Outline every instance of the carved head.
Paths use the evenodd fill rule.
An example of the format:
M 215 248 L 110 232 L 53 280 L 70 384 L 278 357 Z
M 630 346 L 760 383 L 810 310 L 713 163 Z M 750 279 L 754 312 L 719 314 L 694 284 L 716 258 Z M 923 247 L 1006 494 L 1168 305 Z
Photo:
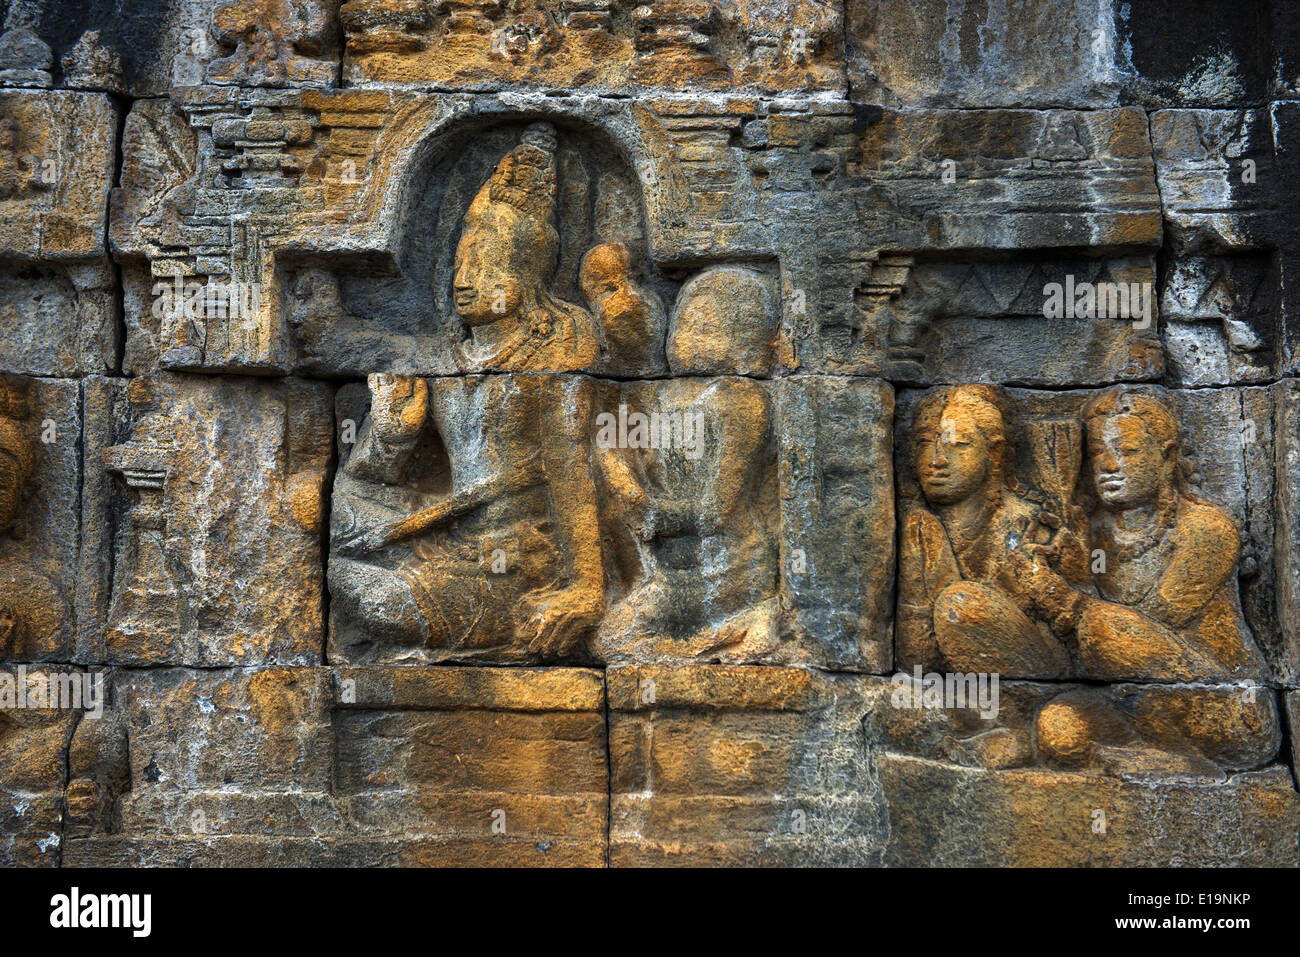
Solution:
M 1007 446 L 1003 414 L 996 391 L 989 386 L 959 385 L 931 393 L 918 404 L 914 418 L 914 444 L 917 473 L 926 498 L 934 504 L 950 504 L 961 501 L 983 490 L 1001 489 L 1009 472 L 1004 463 Z
M 587 252 L 582 261 L 579 272 L 580 287 L 587 301 L 594 307 L 611 295 L 624 290 L 631 277 L 631 256 L 627 248 L 621 243 L 614 242 L 597 245 Z
M 1166 401 L 1155 393 L 1120 386 L 1107 390 L 1089 401 L 1083 411 L 1090 465 L 1097 496 L 1105 508 L 1124 509 L 1156 502 L 1160 497 L 1182 491 L 1181 454 L 1177 420 Z
M 24 487 L 34 469 L 34 449 L 23 428 L 23 423 L 28 414 L 27 384 L 22 380 L 11 376 L 0 377 L 0 532 L 8 531 L 17 515 Z
M 457 312 L 469 326 L 485 325 L 509 317 L 529 314 L 538 307 L 539 299 L 554 272 L 559 246 L 556 218 L 555 131 L 549 124 L 537 123 L 526 128 L 519 143 L 501 161 L 469 207 L 455 258 L 453 285 Z

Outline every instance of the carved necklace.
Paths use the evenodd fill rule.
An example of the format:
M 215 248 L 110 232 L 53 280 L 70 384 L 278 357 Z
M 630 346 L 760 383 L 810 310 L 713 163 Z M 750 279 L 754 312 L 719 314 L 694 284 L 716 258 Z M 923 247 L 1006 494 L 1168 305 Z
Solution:
M 1164 539 L 1174 525 L 1177 509 L 1177 495 L 1162 494 L 1158 503 L 1156 522 L 1149 528 L 1130 541 L 1122 542 L 1116 538 L 1114 527 L 1103 525 L 1102 532 L 1110 551 L 1117 562 L 1130 562 L 1139 558 Z
M 954 527 L 949 534 L 957 551 L 965 552 L 975 543 L 981 540 L 997 512 L 1002 508 L 1002 489 L 997 489 L 984 498 L 982 506 L 970 530 Z

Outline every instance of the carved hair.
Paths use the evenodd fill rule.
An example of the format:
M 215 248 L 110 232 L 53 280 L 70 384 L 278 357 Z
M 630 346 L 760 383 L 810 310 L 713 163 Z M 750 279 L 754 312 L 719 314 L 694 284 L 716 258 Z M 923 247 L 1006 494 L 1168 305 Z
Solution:
M 492 201 L 506 203 L 525 214 L 549 221 L 553 221 L 556 197 L 555 130 L 550 124 L 538 123 L 529 126 L 521 136 L 520 143 L 501 159 L 488 182 L 488 193 Z
M 1092 431 L 1094 420 L 1103 420 L 1122 415 L 1131 415 L 1137 417 L 1151 436 L 1161 443 L 1173 445 L 1175 466 L 1173 473 L 1175 488 L 1179 494 L 1195 500 L 1202 500 L 1195 490 L 1198 480 L 1192 459 L 1186 452 L 1183 438 L 1176 415 L 1168 398 L 1153 388 L 1121 385 L 1109 388 L 1090 398 L 1083 407 L 1081 415 L 1086 429 Z
M 943 387 L 932 392 L 918 403 L 914 415 L 914 435 L 925 429 L 937 431 L 943 415 L 951 409 L 966 413 L 989 445 L 1000 444 L 1000 458 L 993 463 L 1000 485 L 1018 493 L 1019 485 L 1015 475 L 1013 444 L 1008 440 L 1007 413 L 1001 392 L 994 386 L 979 384 L 966 384 Z
M 487 181 L 471 203 L 466 215 L 466 228 L 481 227 L 503 235 L 501 253 L 507 257 L 513 269 L 543 284 L 549 280 L 559 252 L 559 235 L 555 222 L 556 212 L 555 133 L 550 124 L 533 124 L 523 132 L 520 143 L 502 158 Z

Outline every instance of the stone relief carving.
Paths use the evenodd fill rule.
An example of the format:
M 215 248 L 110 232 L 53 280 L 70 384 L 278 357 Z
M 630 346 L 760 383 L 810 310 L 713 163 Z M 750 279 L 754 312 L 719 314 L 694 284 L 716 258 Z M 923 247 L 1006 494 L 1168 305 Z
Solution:
M 584 136 L 543 123 L 503 126 L 479 137 L 474 148 L 436 164 L 409 220 L 397 276 L 359 278 L 309 265 L 292 273 L 286 319 L 305 371 L 355 375 L 383 369 L 405 374 L 501 372 L 600 372 L 618 375 L 662 374 L 666 318 L 661 296 L 674 285 L 647 268 L 645 230 L 633 178 L 622 161 Z
M 957 671 L 992 671 L 1019 678 L 1061 678 L 1070 665 L 1065 646 L 1051 634 L 1051 623 L 1042 616 L 1034 593 L 1025 590 L 1011 563 L 1024 545 L 1052 546 L 1055 530 L 1039 508 L 1018 493 L 1011 450 L 1002 413 L 992 389 L 976 386 L 939 391 L 918 404 L 913 424 L 916 468 L 929 509 L 917 507 L 904 517 L 900 553 L 899 655 L 928 667 L 944 660 Z M 1072 554 L 1062 564 L 1077 580 L 1080 564 Z
M 0 379 L 0 660 L 34 661 L 45 659 L 66 650 L 69 606 L 61 583 L 42 568 L 40 544 L 27 539 L 42 535 L 42 527 L 24 513 L 30 506 L 28 491 L 37 474 L 38 464 L 47 465 L 48 459 L 39 453 L 38 429 L 32 428 L 32 383 L 19 377 L 7 375 Z
M 130 664 L 168 656 L 192 665 L 232 665 L 250 660 L 301 663 L 313 660 L 322 631 L 323 573 L 321 555 L 326 470 L 330 455 L 329 391 L 317 383 L 234 378 L 200 378 L 161 373 L 129 381 L 105 380 L 96 384 L 94 404 L 100 467 L 116 480 L 88 510 L 88 523 L 109 527 L 114 566 L 111 593 L 103 596 L 102 654 L 109 662 Z M 233 420 L 211 415 L 212 408 L 238 409 Z M 245 469 L 259 477 L 253 483 L 232 479 Z M 279 590 L 281 600 L 273 604 L 255 598 Z
M 1152 90 L 1124 59 L 1094 64 L 1095 9 L 1043 0 L 1060 45 L 970 5 L 826 0 L 442 0 L 164 0 L 146 38 L 128 24 L 62 23 L 37 0 L 8 13 L 0 43 L 0 763 L 0 863 L 1103 863 L 1297 863 L 1296 741 L 1300 708 L 1300 530 L 1292 205 L 1295 78 L 1246 76 L 1279 47 L 1241 56 L 1242 72 Z M 3 707 L 4 679 L 18 669 L 107 672 L 113 692 L 103 720 Z M 928 705 L 933 677 L 976 680 L 977 703 Z M 1045 305 L 1051 284 L 1097 291 L 1079 312 Z M 213 286 L 251 310 L 174 307 Z M 1097 313 L 1101 285 L 1128 292 L 1128 314 Z M 1108 844 L 1087 830 L 1096 808 L 1117 809 Z M 502 833 L 481 812 L 486 794 L 511 823 Z M 1002 698 L 981 701 L 978 679 L 995 677 Z
M 335 486 L 329 575 L 336 627 L 330 640 L 343 661 L 365 661 L 376 657 L 420 660 L 481 655 L 517 660 L 538 656 L 551 659 L 571 653 L 603 610 L 603 580 L 594 481 L 588 457 L 593 384 L 589 379 L 509 375 L 431 380 L 376 373 L 369 379 L 370 407 L 355 446 L 342 465 Z
M 556 184 L 555 133 L 548 124 L 533 124 L 523 132 L 519 145 L 506 154 L 470 205 L 456 250 L 452 283 L 456 310 L 471 334 L 458 348 L 466 371 L 543 371 L 566 372 L 590 370 L 604 359 L 607 349 L 602 332 L 588 311 L 554 297 L 547 289 L 558 254 L 559 238 L 555 224 Z
M 911 446 L 924 503 L 904 516 L 899 559 L 898 652 L 902 664 L 966 673 L 999 673 L 1003 678 L 1178 683 L 1178 689 L 1137 691 L 1138 707 L 1110 688 L 1072 688 L 1045 702 L 1034 721 L 1036 754 L 1056 766 L 1128 772 L 1220 773 L 1215 757 L 1232 752 L 1224 768 L 1258 767 L 1276 754 L 1278 720 L 1275 701 L 1264 688 L 1265 662 L 1243 617 L 1237 583 L 1240 531 L 1230 514 L 1192 490 L 1176 411 L 1157 388 L 1116 386 L 1087 397 L 1075 418 L 1031 421 L 1019 437 L 1008 428 L 1000 393 L 988 386 L 956 386 L 929 393 L 914 408 Z M 1031 457 L 1032 486 L 1020 489 L 1015 444 L 1020 443 Z M 1023 742 L 1011 751 L 1025 760 L 1030 750 Z M 1007 743 L 999 740 L 998 758 L 1007 761 Z M 1224 690 L 1228 682 L 1245 683 L 1245 689 Z
M 555 5 L 528 0 L 450 0 L 418 7 L 386 0 L 376 3 L 344 3 L 340 10 L 346 37 L 345 75 L 353 82 L 375 81 L 415 85 L 447 82 L 483 87 L 502 80 L 532 82 L 548 79 L 579 87 L 614 88 L 630 82 L 644 87 L 783 90 L 806 85 L 830 89 L 840 86 L 842 14 L 837 5 L 816 0 L 722 3 L 682 0 L 622 4 L 606 0 L 563 0 Z

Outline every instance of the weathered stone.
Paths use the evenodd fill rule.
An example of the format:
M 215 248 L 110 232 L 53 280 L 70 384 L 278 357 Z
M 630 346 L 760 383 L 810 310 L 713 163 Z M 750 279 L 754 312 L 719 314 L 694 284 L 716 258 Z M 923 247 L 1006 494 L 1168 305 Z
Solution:
M 50 48 L 30 28 L 21 27 L 6 32 L 0 36 L 0 87 L 50 87 L 52 80 L 49 70 L 53 62 Z
M 967 684 L 960 675 L 902 673 L 891 681 L 870 684 L 864 704 L 866 743 L 888 812 L 888 866 L 1203 866 L 1207 865 L 1294 866 L 1297 849 L 1285 835 L 1300 811 L 1288 768 L 1274 763 L 1282 736 L 1271 690 L 1238 686 L 1113 685 L 1100 692 L 1093 686 L 1014 682 Z M 1127 715 L 1137 734 L 1128 745 L 1099 748 L 1091 765 L 1065 769 L 1045 756 L 1046 736 L 1054 733 L 1052 708 L 1100 697 Z M 1250 735 L 1224 736 L 1223 727 L 1250 728 Z M 1195 694 L 1201 711 L 1186 706 Z
M 462 864 L 484 862 L 596 866 L 604 861 L 608 814 L 604 689 L 600 672 L 575 669 L 463 669 L 340 669 L 337 673 L 342 703 L 334 713 L 335 778 L 338 802 L 360 834 L 374 840 L 411 834 L 416 845 L 402 854 L 408 862 L 425 864 Z M 388 741 L 404 742 L 394 751 Z
M 0 662 L 69 661 L 73 655 L 76 624 L 79 531 L 78 498 L 81 485 L 81 390 L 78 382 L 62 380 L 29 380 L 7 375 L 0 380 Z
M 798 659 L 787 654 L 786 660 L 801 661 L 837 669 L 883 671 L 892 664 L 890 596 L 894 579 L 894 483 L 890 454 L 894 397 L 890 385 L 870 379 L 808 376 L 783 380 L 778 392 L 777 423 L 781 504 L 781 598 L 783 641 L 808 649 Z
M 95 611 L 100 627 L 83 638 L 89 660 L 138 665 L 306 664 L 319 660 L 323 626 L 323 573 L 320 549 L 330 457 L 331 389 L 318 383 L 156 375 L 129 380 L 88 381 L 87 468 L 113 476 L 114 482 L 95 481 L 96 497 L 86 502 L 86 523 L 113 527 L 114 572 L 111 594 L 101 590 Z
M 595 451 L 606 557 L 608 605 L 597 632 L 597 652 L 604 661 L 782 661 L 823 660 L 819 648 L 783 643 L 778 621 L 778 477 L 776 457 L 777 411 L 772 387 L 743 377 L 600 384 L 596 404 Z
M 1018 866 L 1059 867 L 1296 866 L 1296 844 L 1289 836 L 1300 818 L 1289 771 L 1279 768 L 1236 776 L 1226 783 L 1140 783 L 1043 771 L 989 771 L 953 767 L 921 758 L 882 756 L 879 762 L 880 783 L 886 797 L 890 833 L 889 866 L 997 867 Z
M 48 670 L 7 666 L 0 670 L 0 863 L 7 867 L 59 866 L 63 849 L 63 794 L 69 742 L 78 719 L 74 712 L 48 706 Z M 18 703 L 18 695 L 23 695 L 22 707 Z
M 1286 2 L 1248 3 L 1231 10 L 1232 16 L 1225 16 L 1224 8 L 1211 5 L 1187 5 L 1174 0 L 1156 0 L 1138 5 L 1116 4 L 1124 54 L 1131 65 L 1125 99 L 1155 106 L 1224 107 L 1258 103 L 1266 97 L 1274 58 L 1280 63 L 1291 58 L 1278 56 L 1285 46 L 1269 47 L 1274 25 L 1287 23 Z
M 316 861 L 338 865 L 511 863 L 597 865 L 604 859 L 607 811 L 603 684 L 599 673 L 572 669 L 371 669 L 271 668 L 212 673 L 175 670 L 115 673 L 115 693 L 120 751 L 130 767 L 129 789 L 114 797 L 118 813 L 69 839 L 68 862 L 101 861 L 241 865 Z M 83 721 L 72 744 L 74 757 L 105 746 L 104 726 Z
M 1296 29 L 1282 0 L 1251 0 L 1232 12 L 1160 0 L 916 0 L 559 0 L 13 0 L 0 18 L 0 664 L 105 687 L 103 707 L 6 708 L 0 675 L 0 863 L 96 865 L 811 864 L 1297 864 L 1296 691 L 1300 687 L 1299 240 L 1290 190 L 1299 173 Z
M 120 341 L 118 326 L 120 308 L 116 293 L 116 273 L 105 258 L 82 265 L 25 265 L 9 270 L 0 270 L 0 320 L 9 330 L 0 342 L 0 367 L 19 373 L 47 376 L 71 376 L 81 374 L 106 374 L 115 372 Z
M 603 570 L 590 436 L 595 385 L 590 379 L 511 375 L 426 380 L 390 375 L 372 375 L 368 416 L 359 389 L 340 390 L 338 420 L 348 431 L 334 489 L 329 574 L 331 601 L 330 658 L 336 662 L 423 661 L 475 658 L 510 661 L 583 657 L 583 642 L 604 608 Z
M 328 0 L 223 0 L 214 7 L 211 32 L 224 51 L 231 48 L 230 53 L 206 64 L 206 78 L 210 83 L 258 86 L 329 86 L 337 83 L 338 38 L 335 3 Z
M 1263 549 L 1257 554 L 1258 578 L 1250 591 L 1259 594 L 1254 603 L 1248 601 L 1248 609 L 1256 602 L 1260 611 L 1273 613 L 1280 629 L 1278 667 L 1288 686 L 1300 685 L 1300 600 L 1300 469 L 1300 384 L 1295 380 L 1282 380 L 1267 390 L 1268 401 L 1254 402 L 1248 420 L 1265 433 L 1265 441 L 1258 441 L 1248 450 L 1265 459 L 1257 470 L 1252 470 L 1252 478 L 1262 472 L 1261 493 L 1256 492 L 1252 523 L 1267 529 L 1271 524 L 1275 530 L 1271 548 Z M 1266 450 L 1272 450 L 1271 469 Z M 1271 423 L 1266 417 L 1271 405 Z M 1252 392 L 1262 401 L 1264 396 Z
M 863 679 L 788 668 L 708 666 L 670 667 L 628 666 L 609 670 L 611 793 L 610 862 L 615 866 L 710 865 L 866 865 L 882 863 L 886 838 L 884 811 L 861 738 Z
M 1247 647 L 1257 644 L 1268 671 L 1253 666 L 1237 673 L 1245 658 L 1226 671 L 1206 660 L 1200 670 L 1177 677 L 1163 669 L 1184 667 L 1191 659 L 1175 654 L 1171 660 L 1156 659 L 1163 680 L 1226 677 L 1295 681 L 1297 650 L 1287 622 L 1285 586 L 1274 592 L 1274 554 L 1290 556 L 1289 529 L 1274 523 L 1275 469 L 1286 470 L 1287 451 L 1274 442 L 1275 416 L 1288 414 L 1289 392 L 1280 399 L 1267 389 L 1170 391 L 1162 401 L 1175 413 L 1184 457 L 1181 478 L 1196 500 L 1210 503 L 1217 533 L 1204 532 L 1193 539 L 1202 548 L 1215 539 L 1234 556 L 1232 575 L 1224 579 L 1228 617 L 1246 615 L 1236 633 L 1250 636 Z M 1086 429 L 1080 414 L 1097 393 L 1011 391 L 998 395 L 976 390 L 959 399 L 958 406 L 970 408 L 952 420 L 953 432 L 944 432 L 943 418 L 926 418 L 931 442 L 972 428 L 987 441 L 994 424 L 989 401 L 1002 405 L 1001 479 L 1017 504 L 1005 517 L 1016 529 L 1016 540 L 1037 541 L 1062 549 L 1055 561 L 1067 562 L 1086 591 L 1101 547 L 1106 562 L 1115 563 L 1115 549 L 1086 531 L 1086 517 L 1076 503 L 1089 493 L 1090 467 L 1083 450 Z M 900 398 L 899 451 L 897 459 L 903 528 L 900 554 L 899 665 L 934 664 L 934 647 L 920 636 L 932 632 L 924 622 L 934 608 L 909 596 L 921 570 L 947 561 L 933 513 L 917 484 L 919 434 L 909 432 L 918 394 L 905 391 Z M 975 577 L 999 576 L 1000 561 L 990 556 L 970 558 L 982 569 Z M 1008 677 L 1045 677 L 1047 672 L 1010 672 L 990 662 L 977 671 L 1001 670 Z M 1054 645 L 1047 616 L 1037 621 L 1049 651 Z M 957 488 L 956 465 L 938 469 Z M 931 585 L 914 594 L 935 598 Z M 915 634 L 922 645 L 908 646 L 908 634 Z M 1241 611 L 1233 612 L 1239 581 Z M 1022 512 L 1029 523 L 1022 529 L 1015 515 Z M 1137 671 L 1118 677 L 1138 679 L 1145 676 Z M 1044 514 L 1048 522 L 1064 522 L 1060 529 L 1043 523 Z
M 1161 313 L 1165 320 L 1163 333 L 1173 381 L 1188 386 L 1264 382 L 1288 369 L 1293 363 L 1282 307 L 1281 274 L 1273 249 L 1280 243 L 1277 183 L 1281 180 L 1274 153 L 1274 139 L 1266 113 L 1254 110 L 1163 110 L 1152 113 L 1152 132 L 1166 225 L 1173 257 L 1162 279 Z
M 668 0 L 620 9 L 608 0 L 565 0 L 558 4 L 508 4 L 495 0 L 457 0 L 432 7 L 395 0 L 350 0 L 340 8 L 347 41 L 345 76 L 350 86 L 377 83 L 480 89 L 517 85 L 623 90 L 628 88 L 806 90 L 842 90 L 842 16 L 839 4 L 817 0 L 715 3 L 704 0 Z
M 1126 78 L 1123 59 L 1124 25 L 1110 13 L 1111 4 L 1072 0 L 993 0 L 984 4 L 954 4 L 946 0 L 847 0 L 849 78 L 855 99 L 895 106 L 1114 106 Z
M 854 99 L 908 107 L 1104 107 L 1123 102 L 1159 106 L 1232 106 L 1264 100 L 1270 80 L 1287 75 L 1294 45 L 1285 3 L 1247 3 L 1226 19 L 1220 7 L 1156 0 L 1135 4 L 1073 0 L 993 0 L 978 4 L 953 3 L 948 0 L 848 0 L 846 7 L 846 59 Z
M 0 210 L 0 258 L 52 263 L 93 260 L 103 255 L 107 196 L 112 180 L 117 137 L 117 114 L 108 96 L 87 93 L 0 91 Z
M 78 89 L 89 89 L 115 93 L 123 93 L 123 80 L 121 58 L 116 52 L 102 45 L 100 31 L 88 30 L 68 52 L 63 55 L 61 61 L 66 85 Z
M 964 249 L 1017 249 L 1089 247 L 1095 251 L 1153 249 L 1160 243 L 1160 197 L 1157 193 L 1146 116 L 1140 109 L 1115 110 L 938 110 L 915 114 L 887 110 L 864 128 L 850 162 L 850 170 L 887 193 L 901 218 L 891 225 L 887 249 L 940 248 L 951 254 Z

